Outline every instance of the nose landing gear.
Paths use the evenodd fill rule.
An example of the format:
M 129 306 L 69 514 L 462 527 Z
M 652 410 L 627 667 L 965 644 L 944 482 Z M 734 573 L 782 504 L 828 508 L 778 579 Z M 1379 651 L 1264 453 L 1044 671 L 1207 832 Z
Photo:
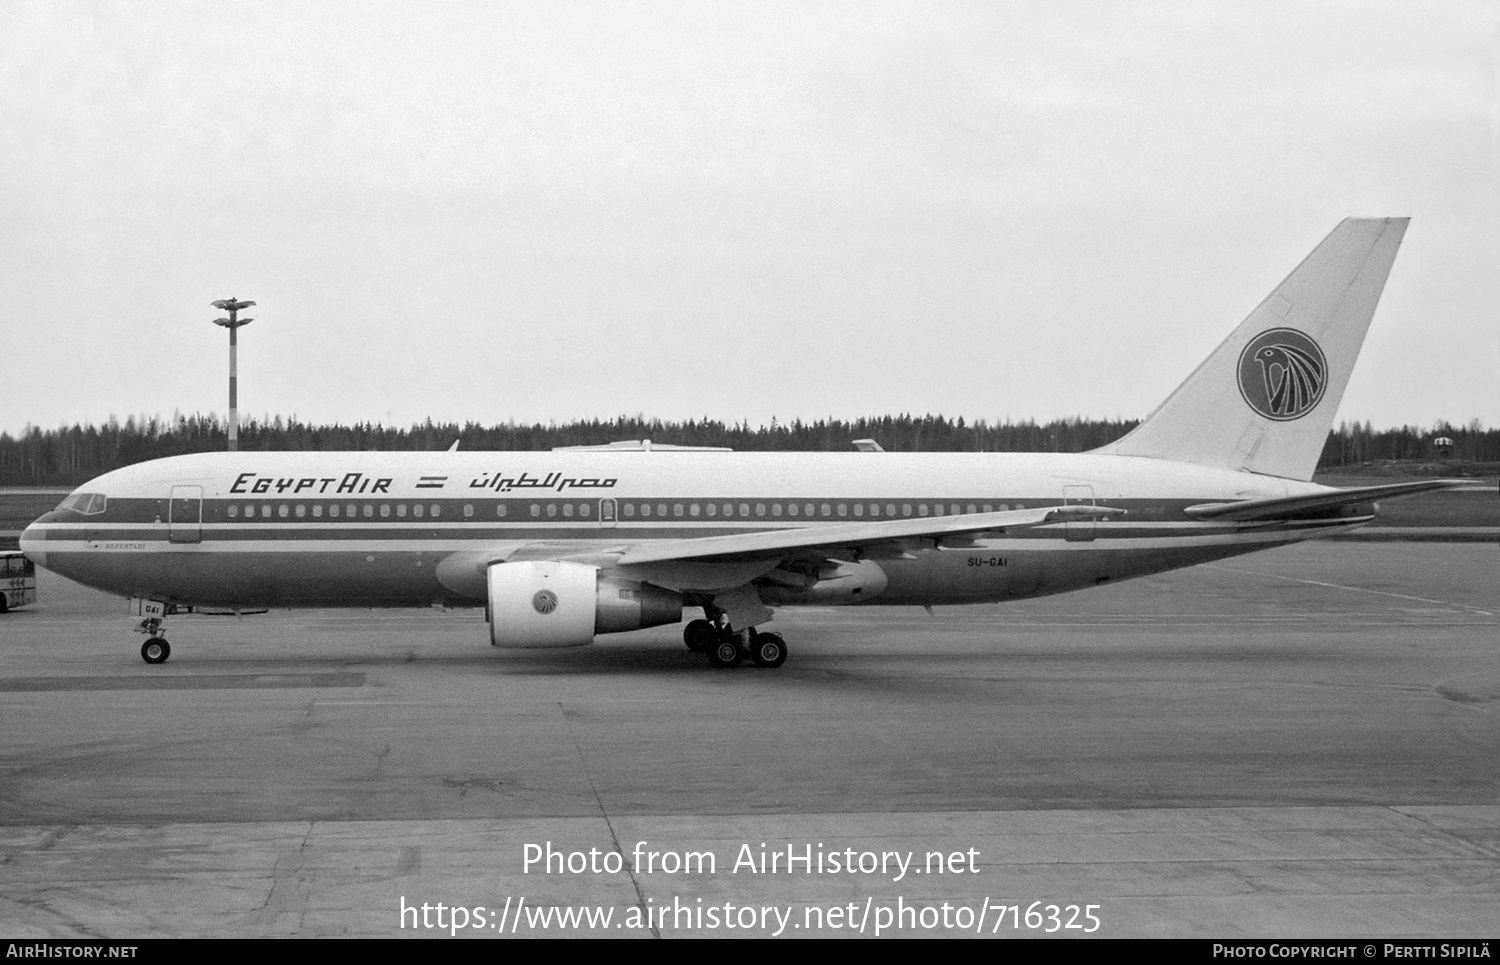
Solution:
M 143 617 L 135 629 L 138 633 L 146 634 L 148 638 L 142 645 L 140 651 L 143 660 L 149 664 L 159 664 L 165 662 L 170 654 L 170 646 L 164 635 L 164 619 L 168 611 L 167 604 L 160 601 L 138 598 L 132 601 L 136 613 Z

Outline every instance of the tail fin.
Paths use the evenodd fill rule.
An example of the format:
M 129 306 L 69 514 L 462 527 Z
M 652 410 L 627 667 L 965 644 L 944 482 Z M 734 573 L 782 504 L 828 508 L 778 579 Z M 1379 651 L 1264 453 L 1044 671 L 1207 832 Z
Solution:
M 1405 218 L 1359 219 L 1345 219 L 1140 426 L 1099 452 L 1167 459 L 1300 480 L 1310 480 L 1409 220 Z

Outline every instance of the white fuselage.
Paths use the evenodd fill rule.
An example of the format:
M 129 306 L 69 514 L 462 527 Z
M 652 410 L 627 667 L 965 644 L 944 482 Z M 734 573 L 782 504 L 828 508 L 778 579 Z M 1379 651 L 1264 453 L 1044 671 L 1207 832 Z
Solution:
M 111 592 L 183 605 L 280 606 L 484 604 L 484 589 L 454 559 L 587 558 L 605 567 L 618 548 L 717 535 L 968 514 L 1081 503 L 1119 512 L 960 539 L 893 540 L 864 554 L 883 576 L 867 595 L 845 600 L 816 594 L 817 568 L 802 568 L 799 582 L 742 562 L 659 564 L 631 569 L 630 577 L 691 594 L 758 578 L 768 603 L 857 602 L 924 605 L 996 601 L 1052 593 L 1201 562 L 1302 539 L 1364 520 L 1344 519 L 1245 523 L 1201 521 L 1182 513 L 1187 505 L 1327 491 L 1313 484 L 1146 458 L 1091 454 L 472 452 L 237 452 L 174 457 L 121 469 L 95 479 L 25 531 L 22 546 L 35 561 L 74 580 Z

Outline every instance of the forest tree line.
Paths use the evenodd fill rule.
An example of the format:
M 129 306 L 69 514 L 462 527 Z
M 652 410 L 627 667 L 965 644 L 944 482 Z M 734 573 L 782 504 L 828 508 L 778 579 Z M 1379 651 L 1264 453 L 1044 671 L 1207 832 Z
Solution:
M 637 416 L 549 425 L 424 423 L 404 428 L 371 423 L 319 425 L 279 417 L 248 421 L 239 427 L 239 448 L 248 451 L 296 451 L 445 450 L 457 440 L 462 450 L 544 450 L 562 446 L 599 445 L 620 440 L 647 439 L 660 444 L 726 447 L 742 451 L 841 451 L 851 449 L 853 440 L 872 438 L 888 451 L 1079 452 L 1105 445 L 1134 428 L 1138 420 L 1061 419 L 1045 423 L 950 420 L 940 415 L 904 415 L 857 419 L 777 422 L 755 427 L 706 419 L 671 422 Z M 170 419 L 144 417 L 46 429 L 29 427 L 18 437 L 0 432 L 0 485 L 74 486 L 114 469 L 155 458 L 227 449 L 227 423 L 215 415 L 177 415 Z M 1500 462 L 1500 429 L 1484 429 L 1477 418 L 1462 428 L 1441 422 L 1429 429 L 1409 426 L 1375 431 L 1369 423 L 1344 423 L 1330 433 L 1318 468 L 1326 469 L 1388 459 L 1436 459 L 1435 437 L 1452 438 L 1450 458 L 1472 462 Z

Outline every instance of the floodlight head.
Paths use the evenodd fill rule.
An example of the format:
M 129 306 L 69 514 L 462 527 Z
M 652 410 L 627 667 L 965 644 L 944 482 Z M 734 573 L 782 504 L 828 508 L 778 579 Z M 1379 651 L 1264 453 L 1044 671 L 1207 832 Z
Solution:
M 230 326 L 230 320 L 226 318 L 218 318 L 213 320 L 214 324 L 226 327 Z

